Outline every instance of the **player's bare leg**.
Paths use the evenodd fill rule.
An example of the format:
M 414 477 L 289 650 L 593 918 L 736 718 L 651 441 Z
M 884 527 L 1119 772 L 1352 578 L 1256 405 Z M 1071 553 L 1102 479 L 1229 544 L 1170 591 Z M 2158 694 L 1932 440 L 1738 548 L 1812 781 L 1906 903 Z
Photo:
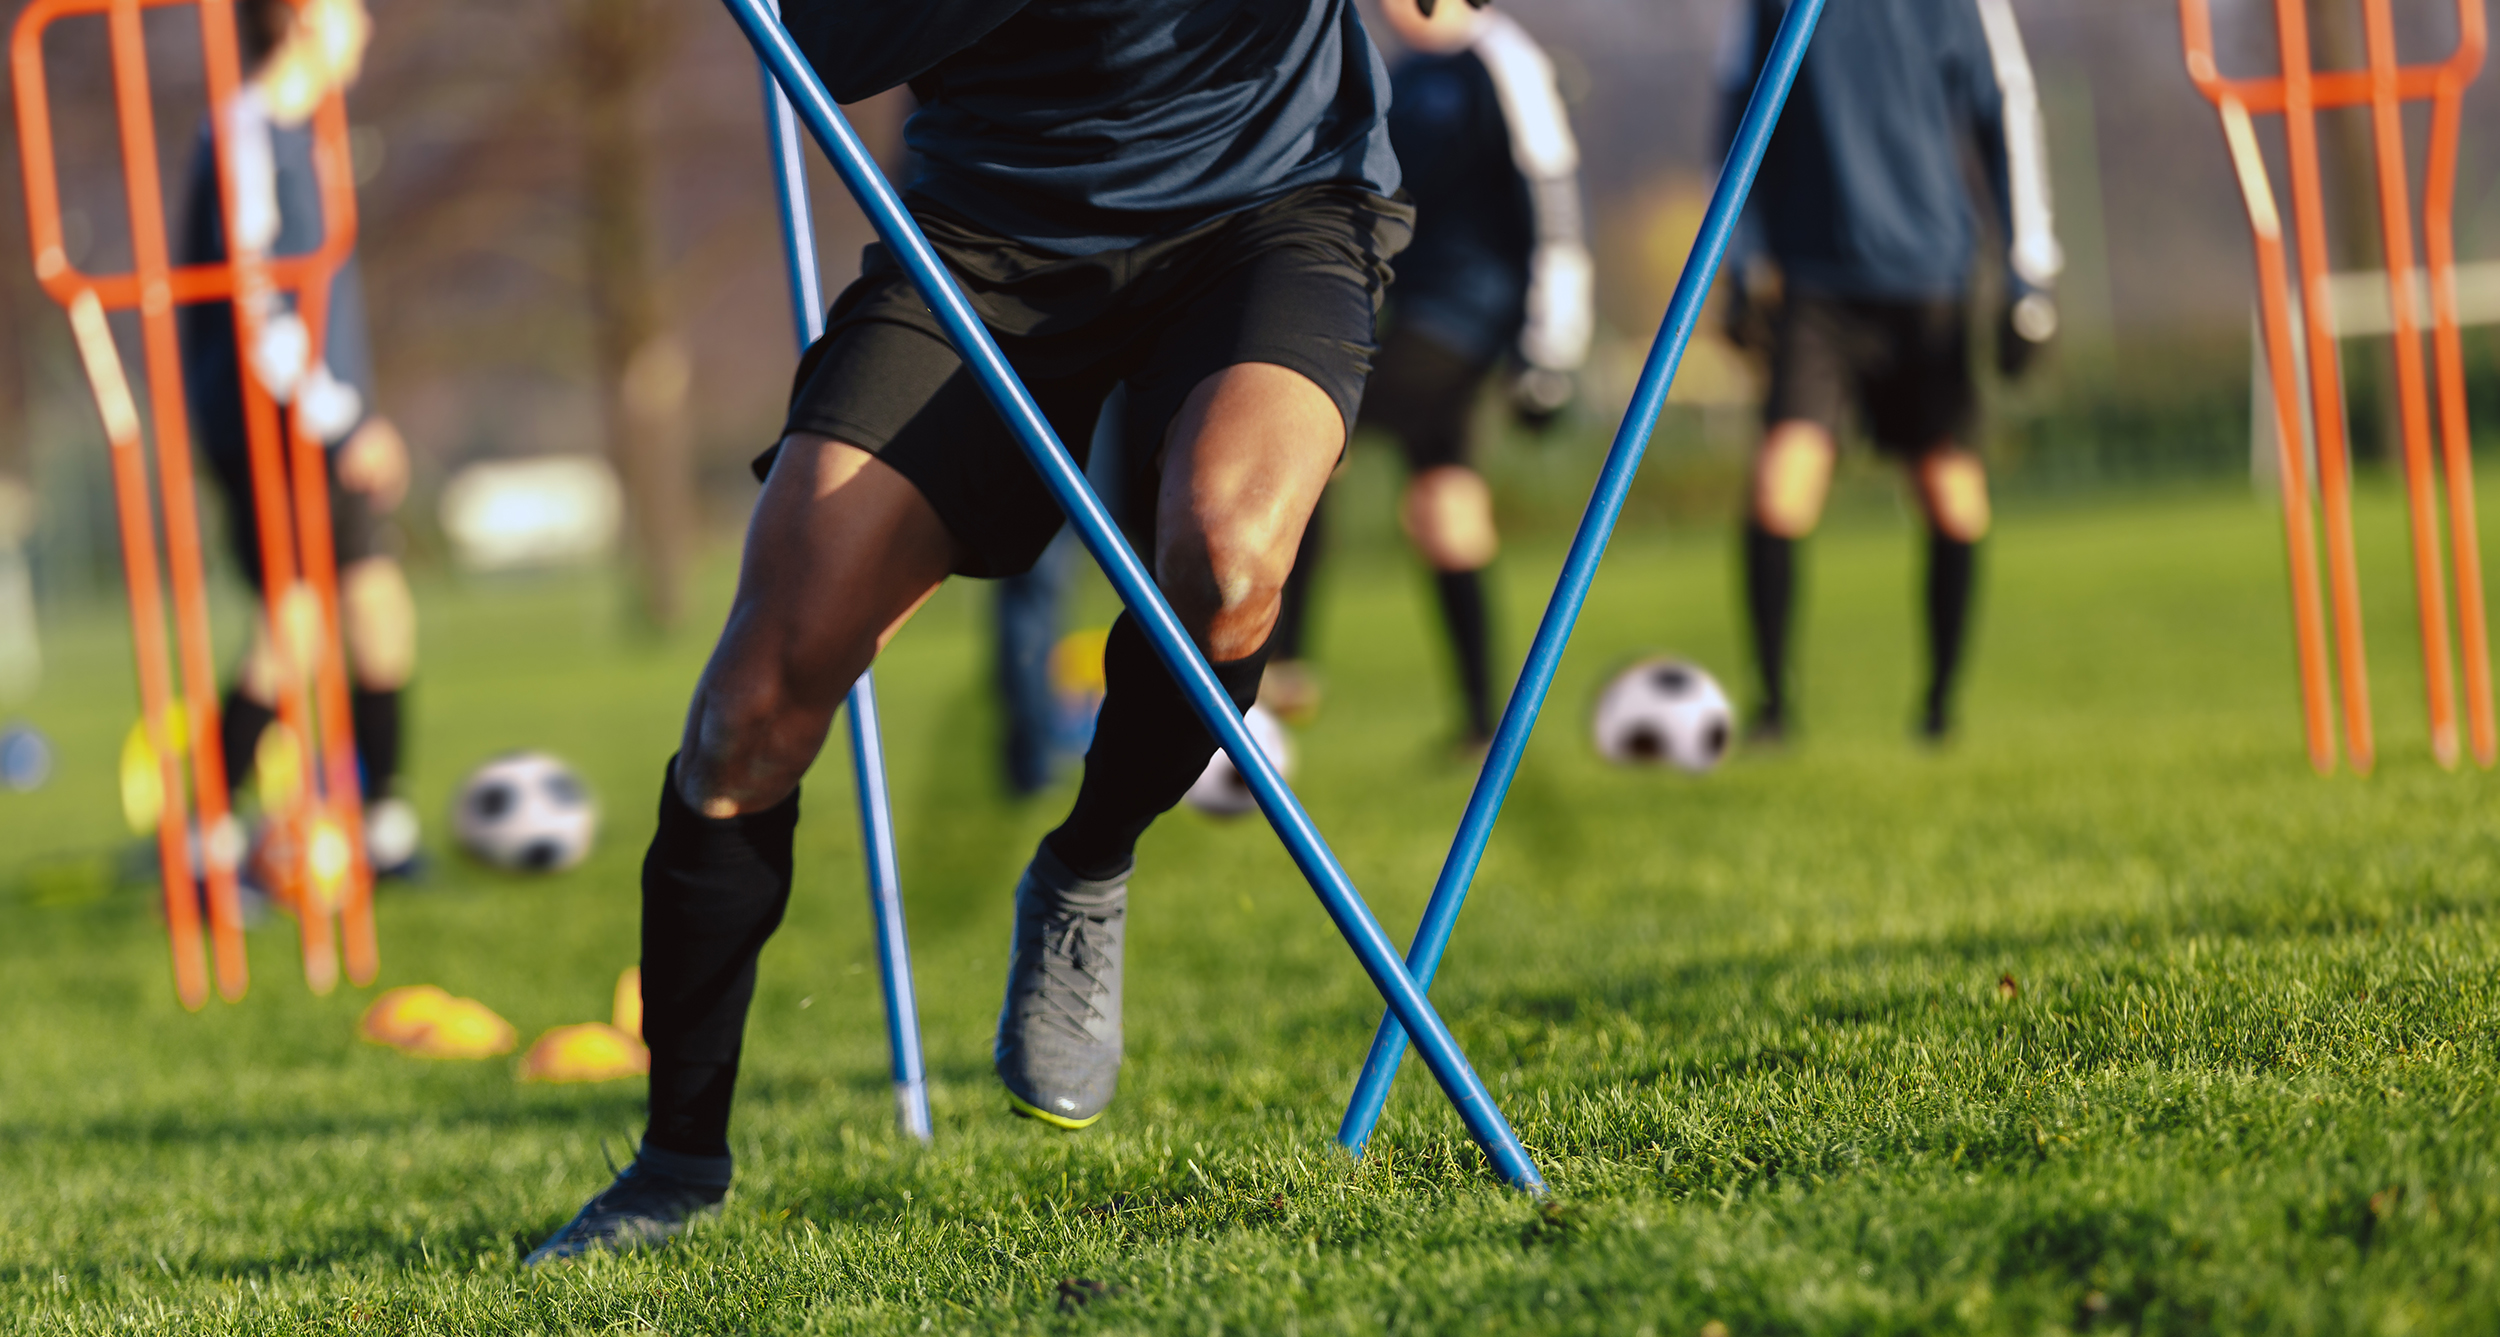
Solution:
M 1452 644 L 1468 721 L 1461 749 L 1479 758 L 1490 742 L 1493 726 L 1489 620 L 1482 574 L 1499 552 L 1490 489 L 1481 475 L 1463 464 L 1447 464 L 1425 469 L 1412 476 L 1402 498 L 1400 521 L 1408 537 L 1435 574 L 1436 592 Z
M 1126 891 L 1136 840 L 1155 817 L 1176 804 L 1212 754 L 1213 741 L 1130 618 L 1121 618 L 1106 649 L 1107 694 L 1074 812 L 1044 843 L 1017 888 L 1017 929 L 993 1060 L 1016 1111 L 1063 1128 L 1081 1128 L 1098 1119 L 1115 1092 L 1121 1053 L 1121 967 Z M 1157 581 L 1238 707 L 1245 710 L 1256 693 L 1269 637 L 1305 526 L 1344 447 L 1345 425 L 1334 400 L 1301 374 L 1268 363 L 1231 366 L 1198 384 L 1167 431 L 1153 560 Z
M 677 794 L 703 816 L 717 820 L 770 809 L 788 797 L 820 751 L 838 706 L 877 652 L 943 581 L 955 562 L 954 542 L 918 490 L 867 451 L 819 436 L 795 433 L 785 441 L 753 514 L 733 608 L 689 708 L 676 771 Z
M 1992 518 L 1985 468 L 1977 453 L 1948 441 L 1920 455 L 1911 465 L 1912 481 L 1929 526 L 1929 558 L 1925 594 L 1930 674 L 1918 724 L 1921 737 L 1934 743 L 1950 735 L 1953 687 L 1966 641 L 1975 579 L 1976 549 L 1989 530 Z
M 1757 743 L 1777 743 L 1787 728 L 1787 663 L 1795 584 L 1795 545 L 1816 528 L 1827 500 L 1837 457 L 1837 446 L 1828 428 L 1810 420 L 1792 419 L 1772 424 L 1754 458 L 1749 483 L 1744 555 L 1747 606 L 1759 676 L 1760 698 L 1748 732 Z

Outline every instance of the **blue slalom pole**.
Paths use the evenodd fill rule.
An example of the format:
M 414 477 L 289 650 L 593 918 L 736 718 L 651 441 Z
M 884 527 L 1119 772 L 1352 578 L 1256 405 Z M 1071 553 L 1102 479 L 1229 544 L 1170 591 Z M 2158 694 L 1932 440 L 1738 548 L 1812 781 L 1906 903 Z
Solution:
M 1273 827 L 1370 978 L 1421 1049 L 1423 1058 L 1496 1172 L 1516 1187 L 1541 1193 L 1544 1183 L 1530 1158 L 1318 831 L 1246 728 L 1229 698 L 1035 403 L 766 0 L 722 0 L 885 243 L 903 265 L 931 310 L 1197 713 L 1233 760 Z
M 1534 639 L 1405 961 L 1419 986 L 1429 989 L 1573 630 L 1725 251 L 1826 0 L 1795 0 L 1786 12 L 1739 126 L 1696 242 L 1681 275 Z M 1369 1140 L 1402 1062 L 1409 1034 L 1393 1011 L 1381 1023 L 1339 1131 L 1339 1143 L 1359 1155 Z
M 905 1134 L 925 1143 L 933 1137 L 883 754 L 877 702 L 871 673 L 863 673 L 847 697 L 847 715 L 871 909 L 887 1028 L 898 1125 Z M 795 329 L 802 352 L 821 335 L 825 310 L 806 183 L 804 153 L 795 116 L 768 69 L 760 70 Z

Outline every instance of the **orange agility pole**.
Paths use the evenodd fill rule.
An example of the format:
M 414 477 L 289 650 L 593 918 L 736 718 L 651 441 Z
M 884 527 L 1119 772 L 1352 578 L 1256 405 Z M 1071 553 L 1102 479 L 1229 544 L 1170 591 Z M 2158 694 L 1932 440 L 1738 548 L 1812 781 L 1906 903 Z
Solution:
M 330 282 L 353 248 L 354 216 L 341 100 L 330 88 L 314 117 L 324 242 L 314 253 L 274 260 L 256 254 L 237 227 L 236 151 L 224 121 L 242 83 L 230 0 L 35 0 L 20 13 L 10 47 L 34 265 L 43 288 L 68 311 L 111 447 L 144 719 L 163 797 L 155 818 L 178 997 L 195 1010 L 206 1002 L 190 818 L 196 809 L 219 993 L 233 1000 L 248 986 L 235 879 L 244 843 L 231 817 L 218 735 L 216 690 L 174 309 L 179 303 L 229 300 L 235 313 L 266 594 L 266 638 L 281 675 L 278 735 L 307 757 L 318 740 L 321 766 L 270 812 L 278 894 L 299 917 L 308 983 L 326 993 L 340 974 L 333 918 L 345 927 L 348 977 L 363 984 L 377 971 L 338 615 L 322 446 L 297 410 L 282 416 L 253 359 L 270 296 L 292 294 L 311 348 L 320 348 Z M 131 273 L 90 276 L 67 261 L 42 46 L 46 28 L 70 16 L 102 16 L 107 22 L 133 253 Z M 141 11 L 188 4 L 199 10 L 229 254 L 224 265 L 172 265 Z M 151 497 L 143 426 L 105 312 L 119 308 L 139 312 L 159 497 Z M 184 695 L 175 698 L 165 636 L 164 584 L 169 583 Z M 162 502 L 164 582 L 160 582 L 157 517 Z M 191 758 L 187 798 L 179 762 Z
M 2477 763 L 2489 767 L 2499 758 L 2458 331 L 2453 226 L 2457 146 L 2463 91 L 2479 71 L 2487 43 L 2482 0 L 2458 0 L 2458 48 L 2436 66 L 2399 67 L 2389 0 L 2362 0 L 2369 67 L 2359 71 L 2315 71 L 2303 0 L 2275 0 L 2281 75 L 2271 79 L 2225 79 L 2217 69 L 2207 0 L 2179 0 L 2189 77 L 2219 111 L 2256 240 L 2262 337 L 2274 394 L 2304 708 L 2311 762 L 2323 772 L 2333 768 L 2325 663 L 2309 527 L 2291 298 L 2276 202 L 2251 122 L 2252 113 L 2277 113 L 2284 121 L 2311 403 L 2346 741 L 2353 768 L 2366 774 L 2375 760 L 2358 576 L 2352 536 L 2345 409 L 2340 386 L 2315 120 L 2319 109 L 2367 106 L 2371 112 L 2385 275 L 2398 373 L 2405 484 L 2433 753 L 2444 768 L 2458 761 L 2457 681 L 2439 539 L 2440 511 L 2417 298 L 2413 216 L 2403 138 L 2402 103 L 2430 101 L 2432 130 L 2422 224 L 2441 412 L 2441 444 L 2468 733 Z

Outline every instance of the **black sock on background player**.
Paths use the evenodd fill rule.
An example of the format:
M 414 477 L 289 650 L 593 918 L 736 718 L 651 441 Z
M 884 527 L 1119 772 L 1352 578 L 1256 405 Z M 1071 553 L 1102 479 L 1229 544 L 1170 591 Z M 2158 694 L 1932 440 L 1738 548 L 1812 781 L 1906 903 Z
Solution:
M 229 688 L 220 706 L 220 748 L 229 792 L 240 792 L 253 773 L 258 743 L 265 730 L 277 718 L 273 708 L 246 695 L 238 688 Z
M 1489 741 L 1493 728 L 1491 700 L 1490 621 L 1482 569 L 1463 571 L 1435 571 L 1435 590 L 1450 641 L 1466 711 L 1469 742 Z
M 1926 613 L 1931 674 L 1919 728 L 1929 740 L 1942 740 L 1949 732 L 1952 693 L 1966 638 L 1975 581 L 1977 544 L 1959 541 L 1931 528 L 1926 586 Z
M 349 712 L 366 802 L 373 802 L 391 796 L 400 770 L 403 733 L 403 689 L 379 690 L 357 687 L 351 691 Z
M 403 734 L 404 689 L 378 690 L 353 688 L 350 700 L 351 727 L 367 802 L 391 796 L 400 769 Z M 259 740 L 277 717 L 275 710 L 232 687 L 225 693 L 220 709 L 220 749 L 229 791 L 239 791 L 251 780 L 256 764 Z
M 1786 728 L 1787 653 L 1795 586 L 1794 564 L 1797 541 L 1770 533 L 1756 521 L 1748 521 L 1743 531 L 1743 560 L 1746 602 L 1762 696 L 1751 727 L 1758 734 L 1775 737 Z
M 1130 868 L 1136 842 L 1155 818 L 1179 803 L 1214 754 L 1216 744 L 1130 615 L 1124 611 L 1112 627 L 1105 650 L 1105 695 L 1073 812 L 1043 843 L 1079 879 L 1108 881 Z M 1246 711 L 1255 699 L 1269 653 L 1265 645 L 1252 656 L 1210 665 L 1237 709 Z

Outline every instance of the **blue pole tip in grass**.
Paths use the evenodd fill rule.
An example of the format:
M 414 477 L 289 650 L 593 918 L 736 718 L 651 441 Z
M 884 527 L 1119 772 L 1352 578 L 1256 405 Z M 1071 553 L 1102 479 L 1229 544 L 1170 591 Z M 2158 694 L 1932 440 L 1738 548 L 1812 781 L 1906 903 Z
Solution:
M 927 1143 L 933 1135 L 883 754 L 873 675 L 864 673 L 847 696 L 847 715 L 866 864 L 867 883 L 886 1019 L 898 1125 L 906 1135 Z M 798 126 L 789 103 L 767 69 L 762 71 L 762 88 L 796 338 L 802 352 L 822 334 L 824 306 Z
M 1496 733 L 1407 956 L 1407 971 L 1425 988 L 1432 981 L 1598 568 L 1774 129 L 1825 2 L 1798 0 L 1789 7 L 1769 50 L 1705 216 L 1595 487 Z M 1340 1129 L 1339 1144 L 1360 1155 L 1374 1130 L 1408 1045 L 1408 1034 L 1394 1010 L 1381 1022 Z
M 723 0 L 726 6 L 883 241 L 903 267 L 1085 544 L 1199 715 L 1242 774 L 1266 817 L 1399 1022 L 1410 1035 L 1474 1139 L 1502 1179 L 1526 1190 L 1543 1191 L 1543 1180 L 1528 1155 L 1311 820 L 1256 743 L 1197 649 L 987 331 L 766 0 Z

